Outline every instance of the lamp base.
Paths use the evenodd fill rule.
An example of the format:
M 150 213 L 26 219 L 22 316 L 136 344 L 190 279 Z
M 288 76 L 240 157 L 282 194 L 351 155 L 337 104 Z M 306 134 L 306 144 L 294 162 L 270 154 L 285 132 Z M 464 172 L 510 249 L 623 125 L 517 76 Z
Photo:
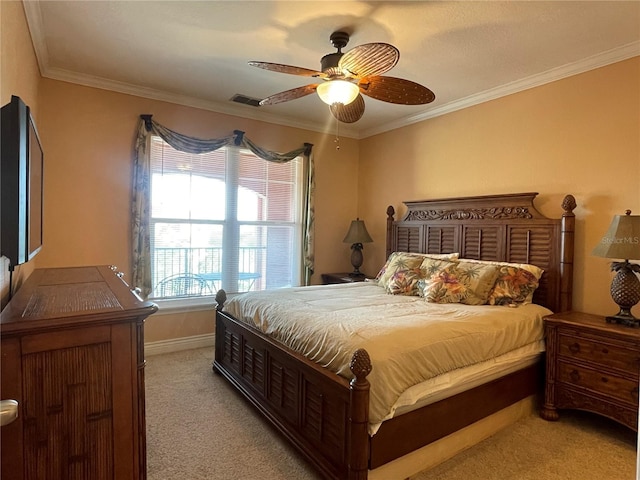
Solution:
M 612 282 L 610 292 L 612 298 L 621 310 L 614 316 L 606 317 L 607 322 L 612 323 L 618 323 L 627 326 L 637 327 L 640 326 L 640 319 L 638 319 L 631 313 L 631 309 L 640 301 L 640 281 L 634 272 L 639 267 L 635 264 L 631 264 L 626 260 L 623 262 L 616 262 L 612 263 L 612 270 L 617 272 Z
M 605 317 L 606 323 L 614 323 L 636 328 L 640 327 L 640 320 L 631 314 L 630 309 L 621 308 L 620 312 L 613 316 L 609 316 Z
M 354 268 L 353 272 L 349 274 L 352 277 L 365 276 L 359 271 L 359 267 L 363 264 L 363 258 L 362 249 L 363 247 L 361 243 L 354 243 L 351 247 L 352 251 L 351 256 L 351 263 Z

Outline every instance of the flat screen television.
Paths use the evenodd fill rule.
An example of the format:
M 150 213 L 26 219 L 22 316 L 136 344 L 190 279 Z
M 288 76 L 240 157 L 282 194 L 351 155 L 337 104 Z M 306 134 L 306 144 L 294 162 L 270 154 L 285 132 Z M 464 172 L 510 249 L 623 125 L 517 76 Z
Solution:
M 43 152 L 37 130 L 29 108 L 19 97 L 13 95 L 10 102 L 1 108 L 0 129 L 0 253 L 9 259 L 10 269 L 31 260 L 41 249 L 43 241 Z

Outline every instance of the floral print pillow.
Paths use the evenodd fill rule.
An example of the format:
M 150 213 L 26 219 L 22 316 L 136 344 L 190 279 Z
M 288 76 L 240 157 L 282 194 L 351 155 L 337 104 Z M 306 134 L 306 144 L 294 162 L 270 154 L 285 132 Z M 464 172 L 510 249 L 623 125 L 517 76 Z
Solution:
M 438 303 L 462 303 L 470 305 L 486 305 L 489 294 L 493 288 L 499 273 L 499 267 L 494 265 L 488 265 L 472 263 L 462 261 L 448 266 L 434 274 L 422 284 L 422 294 L 429 302 Z
M 489 296 L 487 303 L 491 305 L 510 305 L 531 303 L 534 292 L 539 285 L 539 276 L 527 269 L 515 266 L 504 265 L 500 267 L 500 273 L 493 289 Z
M 397 271 L 404 270 L 409 270 L 419 268 L 425 258 L 432 258 L 455 259 L 459 256 L 457 253 L 437 255 L 401 252 L 394 252 L 389 255 L 388 260 L 377 275 L 376 279 L 379 285 L 386 289 L 388 288 L 390 280 Z
M 397 270 L 393 275 L 387 284 L 386 292 L 391 294 L 410 295 L 418 295 L 417 283 L 420 279 L 424 278 L 423 272 L 420 267 L 411 269 Z
M 405 295 L 418 296 L 420 293 L 418 287 L 419 280 L 430 277 L 447 266 L 452 264 L 452 262 L 428 257 L 424 257 L 419 267 L 408 269 L 397 270 L 388 282 L 386 286 L 387 293 Z
M 545 271 L 541 268 L 532 264 L 522 263 L 515 263 L 495 261 L 484 261 L 480 260 L 464 259 L 465 262 L 481 264 L 495 265 L 499 267 L 500 271 L 494 287 L 490 293 L 488 298 L 487 303 L 491 305 L 509 305 L 511 306 L 530 303 L 533 301 L 533 294 L 539 285 L 539 281 Z
M 468 290 L 459 277 L 452 273 L 445 268 L 428 279 L 421 279 L 418 283 L 418 288 L 420 293 L 428 302 L 435 303 L 461 303 L 463 299 L 468 296 Z

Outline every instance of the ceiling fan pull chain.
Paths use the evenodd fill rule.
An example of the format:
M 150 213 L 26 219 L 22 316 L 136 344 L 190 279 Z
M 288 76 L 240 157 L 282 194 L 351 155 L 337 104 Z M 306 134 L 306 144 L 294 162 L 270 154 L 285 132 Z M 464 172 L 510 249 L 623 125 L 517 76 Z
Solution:
M 336 137 L 334 141 L 334 142 L 336 145 L 336 150 L 339 151 L 340 149 L 340 144 L 339 146 L 340 141 L 339 136 L 339 128 L 340 122 L 336 119 L 335 118 L 336 126 Z

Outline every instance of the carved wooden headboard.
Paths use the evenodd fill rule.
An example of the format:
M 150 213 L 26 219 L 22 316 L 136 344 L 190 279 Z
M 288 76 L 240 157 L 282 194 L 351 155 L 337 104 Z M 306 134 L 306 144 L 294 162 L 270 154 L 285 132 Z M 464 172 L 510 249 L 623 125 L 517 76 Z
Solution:
M 395 210 L 390 206 L 387 210 L 387 258 L 392 251 L 427 253 L 446 253 L 459 252 L 461 258 L 533 264 L 543 269 L 544 273 L 534 296 L 534 302 L 545 306 L 555 312 L 571 310 L 572 300 L 574 240 L 575 217 L 573 213 L 576 203 L 573 195 L 567 195 L 562 202 L 563 215 L 560 219 L 547 218 L 538 212 L 532 203 L 538 193 L 522 193 L 403 202 L 409 208 L 404 218 L 398 221 L 394 221 Z

